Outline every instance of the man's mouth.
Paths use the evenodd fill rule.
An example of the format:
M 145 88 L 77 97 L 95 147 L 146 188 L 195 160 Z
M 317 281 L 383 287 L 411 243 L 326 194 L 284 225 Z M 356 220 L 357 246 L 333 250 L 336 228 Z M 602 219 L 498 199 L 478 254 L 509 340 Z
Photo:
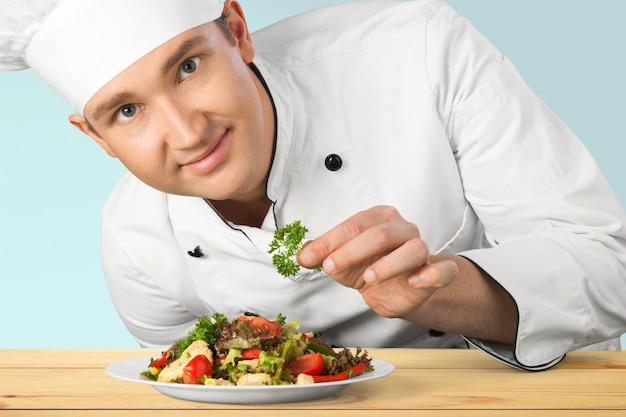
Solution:
M 199 174 L 208 172 L 214 169 L 226 156 L 226 146 L 229 136 L 229 131 L 227 130 L 224 134 L 215 141 L 213 145 L 185 163 L 181 165 L 183 169 Z

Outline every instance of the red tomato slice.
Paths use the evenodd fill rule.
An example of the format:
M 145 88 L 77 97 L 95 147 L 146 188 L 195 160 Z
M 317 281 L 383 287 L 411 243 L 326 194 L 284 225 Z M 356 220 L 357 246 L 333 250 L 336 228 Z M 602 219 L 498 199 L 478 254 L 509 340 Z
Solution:
M 324 362 L 322 354 L 318 353 L 312 353 L 310 354 L 306 354 L 298 357 L 292 362 L 288 366 L 289 369 L 292 375 L 296 376 L 301 373 L 313 376 L 319 375 L 322 371 Z
M 164 351 L 160 357 L 156 359 L 153 359 L 151 363 L 150 364 L 151 367 L 154 367 L 160 369 L 166 366 L 168 362 L 168 356 L 171 350 L 172 349 L 167 349 L 169 350 Z
M 256 316 L 249 316 L 241 315 L 238 320 L 241 321 L 248 322 L 251 324 L 252 328 L 261 332 L 264 338 L 268 338 L 276 336 L 280 333 L 280 323 L 276 321 L 270 321 L 265 318 Z
M 314 375 L 313 379 L 315 383 L 326 382 L 333 382 L 338 381 L 345 380 L 358 375 L 366 370 L 367 366 L 363 363 L 359 363 L 353 367 L 349 370 L 333 375 Z
M 208 377 L 212 376 L 212 366 L 209 360 L 206 356 L 201 354 L 196 356 L 184 367 L 183 372 L 183 383 L 188 384 L 201 384 L 201 378 L 205 376 Z
M 261 350 L 257 349 L 246 349 L 241 352 L 241 357 L 243 360 L 247 360 L 258 359 L 260 356 Z

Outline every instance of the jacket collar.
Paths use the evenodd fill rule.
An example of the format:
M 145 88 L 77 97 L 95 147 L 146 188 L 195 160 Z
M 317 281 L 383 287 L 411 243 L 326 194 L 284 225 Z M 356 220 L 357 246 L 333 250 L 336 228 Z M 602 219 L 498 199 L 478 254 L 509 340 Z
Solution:
M 292 93 L 286 81 L 280 68 L 257 56 L 254 62 L 257 72 L 267 89 L 274 106 L 276 127 L 274 155 L 270 170 L 266 192 L 269 199 L 274 203 L 280 200 L 284 191 L 288 188 L 289 176 L 287 172 L 294 147 L 295 114 Z

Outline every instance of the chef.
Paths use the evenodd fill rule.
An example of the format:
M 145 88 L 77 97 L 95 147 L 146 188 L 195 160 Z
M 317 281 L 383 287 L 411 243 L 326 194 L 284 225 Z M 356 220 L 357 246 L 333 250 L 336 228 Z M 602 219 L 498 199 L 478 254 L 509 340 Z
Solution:
M 129 168 L 103 208 L 102 260 L 112 299 L 126 327 L 142 346 L 164 346 L 185 335 L 199 316 L 219 312 L 231 317 L 248 312 L 272 318 L 280 314 L 300 320 L 302 330 L 318 332 L 335 346 L 392 347 L 477 347 L 512 366 L 539 371 L 558 363 L 568 351 L 586 348 L 619 349 L 619 337 L 626 329 L 626 213 L 584 146 L 525 84 L 511 63 L 468 23 L 441 0 L 385 1 L 332 6 L 291 18 L 250 35 L 238 1 L 196 0 L 32 1 L 26 6 L 0 0 L 0 69 L 32 68 L 67 100 L 75 111 L 69 121 Z M 297 258 L 303 269 L 288 279 L 277 273 L 268 250 L 275 230 L 298 219 L 309 229 L 308 243 Z

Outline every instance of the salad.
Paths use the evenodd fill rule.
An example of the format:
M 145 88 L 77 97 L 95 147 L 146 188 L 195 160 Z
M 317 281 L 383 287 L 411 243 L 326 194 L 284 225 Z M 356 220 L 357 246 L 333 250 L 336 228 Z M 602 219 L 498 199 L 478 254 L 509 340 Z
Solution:
M 279 314 L 276 320 L 250 315 L 243 315 L 230 321 L 222 314 L 216 313 L 211 316 L 200 317 L 196 325 L 186 337 L 175 342 L 157 358 L 152 358 L 142 375 L 156 381 L 189 384 L 222 385 L 264 385 L 309 384 L 344 380 L 373 369 L 366 350 L 357 347 L 353 353 L 350 349 L 335 350 L 314 334 L 299 332 L 300 323 L 294 319 L 287 323 L 285 317 Z

